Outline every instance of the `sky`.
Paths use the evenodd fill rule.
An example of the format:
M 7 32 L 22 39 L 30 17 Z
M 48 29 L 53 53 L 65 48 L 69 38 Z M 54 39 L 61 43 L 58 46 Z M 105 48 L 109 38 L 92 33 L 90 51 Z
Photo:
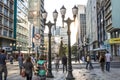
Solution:
M 62 26 L 62 20 L 60 12 L 60 8 L 64 5 L 66 9 L 66 13 L 65 18 L 66 20 L 69 16 L 72 20 L 73 19 L 72 10 L 72 9 L 74 6 L 74 5 L 78 6 L 76 5 L 86 5 L 87 4 L 87 0 L 45 0 L 45 1 L 44 5 L 46 6 L 44 6 L 47 13 L 48 13 L 47 22 L 50 20 L 52 23 L 53 21 L 53 15 L 52 15 L 54 10 L 56 9 L 58 13 L 58 18 L 57 19 L 56 26 Z M 71 44 L 74 44 L 76 40 L 74 39 L 76 39 L 76 35 L 77 27 L 75 27 L 75 25 L 77 26 L 77 24 L 74 24 L 76 25 L 71 24 Z M 46 28 L 45 32 L 48 32 L 48 29 Z

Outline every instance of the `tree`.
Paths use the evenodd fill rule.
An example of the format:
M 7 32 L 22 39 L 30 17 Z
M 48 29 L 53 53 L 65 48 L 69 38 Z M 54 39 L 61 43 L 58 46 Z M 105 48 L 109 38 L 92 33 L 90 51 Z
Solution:
M 72 53 L 73 55 L 77 55 L 77 46 L 72 46 Z
M 65 54 L 67 53 L 67 46 L 63 44 L 63 41 L 60 42 L 59 53 L 60 58 L 61 57 Z

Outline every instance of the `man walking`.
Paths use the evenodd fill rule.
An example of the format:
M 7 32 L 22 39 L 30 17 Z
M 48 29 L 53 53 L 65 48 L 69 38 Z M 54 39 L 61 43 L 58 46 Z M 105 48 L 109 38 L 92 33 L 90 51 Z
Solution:
M 18 61 L 20 71 L 20 75 L 21 75 L 23 64 L 23 59 L 24 61 L 22 54 L 19 54 Z
M 89 69 L 93 69 L 93 66 L 92 66 L 90 54 L 89 53 L 86 57 L 86 63 L 87 61 L 86 68 L 87 70 L 88 68 L 89 65 Z
M 106 52 L 105 56 L 106 60 L 106 71 L 108 71 L 109 73 L 110 69 L 110 64 L 111 58 L 112 58 L 110 53 L 107 51 Z
M 7 70 L 6 61 L 6 57 L 5 50 L 1 50 L 0 55 L 0 80 L 3 80 L 2 77 L 3 72 L 4 74 L 4 80 L 6 80 L 7 80 Z
M 65 54 L 64 54 L 62 58 L 63 70 L 63 74 L 64 72 L 65 67 L 66 69 L 66 73 L 67 71 L 67 58 Z
M 59 68 L 59 63 L 60 59 L 58 55 L 56 55 L 55 60 L 55 66 L 57 72 Z

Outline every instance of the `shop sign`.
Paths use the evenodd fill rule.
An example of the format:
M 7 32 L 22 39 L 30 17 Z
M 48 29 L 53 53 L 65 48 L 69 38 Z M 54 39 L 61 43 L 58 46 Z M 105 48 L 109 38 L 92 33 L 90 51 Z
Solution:
M 109 43 L 112 44 L 116 44 L 120 43 L 120 38 L 111 38 L 110 40 L 109 38 Z

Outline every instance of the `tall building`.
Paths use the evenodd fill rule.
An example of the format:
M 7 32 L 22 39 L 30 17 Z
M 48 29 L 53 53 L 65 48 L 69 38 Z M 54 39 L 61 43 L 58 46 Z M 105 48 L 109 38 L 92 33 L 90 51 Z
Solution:
M 85 5 L 78 5 L 78 26 L 77 33 L 77 37 L 76 41 L 77 39 L 78 51 L 78 55 L 79 57 L 85 54 L 82 53 L 84 52 L 83 49 L 84 51 L 83 45 L 84 47 L 84 39 L 86 35 L 86 9 Z
M 6 51 L 10 51 L 11 50 L 10 45 L 10 43 L 15 44 L 15 36 L 14 38 L 15 28 L 13 23 L 14 21 L 13 22 L 14 18 L 14 15 L 13 17 L 14 13 L 14 0 L 0 0 L 0 47 L 6 50 Z
M 28 0 L 14 0 L 14 8 L 15 6 L 14 11 L 14 27 L 16 31 L 17 32 L 13 35 L 16 37 L 16 43 L 17 47 L 21 47 L 21 51 L 26 51 L 27 50 L 28 42 L 28 28 L 29 30 L 28 25 Z
M 34 35 L 36 34 L 39 34 L 40 36 L 40 45 L 38 46 L 42 45 L 43 47 L 44 43 L 44 30 L 45 28 L 43 22 L 42 15 L 41 15 L 44 10 L 44 0 L 31 0 L 27 1 L 29 2 L 29 13 L 28 18 L 31 23 L 32 23 L 36 30 L 35 29 Z M 37 47 L 37 45 L 34 46 Z M 34 37 L 36 36 L 33 36 L 33 38 Z M 32 45 L 32 47 L 33 47 L 33 46 Z
M 92 50 L 98 47 L 97 44 L 98 44 L 97 39 L 98 39 L 97 36 L 97 20 L 96 7 L 96 0 L 88 0 L 86 10 L 86 30 L 87 28 L 86 34 L 87 42 L 86 40 L 88 47 L 89 45 L 89 50 Z
M 96 8 L 97 12 L 97 29 L 98 35 L 97 33 L 98 39 L 98 48 L 100 49 L 104 49 L 105 48 L 105 44 L 104 43 L 107 39 L 107 35 L 105 25 L 105 5 L 104 7 L 105 3 L 105 0 L 97 0 Z
M 63 29 L 61 26 L 60 31 L 60 35 L 63 39 L 62 38 L 63 44 L 68 44 L 68 38 L 67 31 L 68 27 L 66 25 Z
M 110 42 L 109 42 L 111 46 L 111 53 L 114 55 L 120 55 L 120 21 L 119 23 L 120 19 L 120 13 L 119 15 L 120 11 L 120 4 L 119 6 L 120 0 L 106 0 L 105 3 L 105 23 L 106 21 L 105 26 L 107 32 L 108 38 Z
M 77 29 L 78 31 L 77 31 L 77 34 L 78 36 L 77 36 L 78 38 L 77 38 L 78 41 L 77 41 L 79 46 L 79 49 L 80 49 L 80 47 L 82 47 L 82 45 L 84 45 L 84 38 L 86 36 L 86 8 L 85 5 L 78 5 L 78 29 Z M 80 51 L 80 50 L 79 50 Z

